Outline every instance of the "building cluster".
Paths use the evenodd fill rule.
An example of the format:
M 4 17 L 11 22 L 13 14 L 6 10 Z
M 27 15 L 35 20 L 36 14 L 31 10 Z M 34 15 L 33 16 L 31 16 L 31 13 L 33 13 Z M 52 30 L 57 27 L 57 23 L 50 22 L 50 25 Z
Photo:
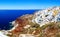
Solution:
M 39 11 L 34 14 L 34 17 L 32 21 L 35 22 L 41 26 L 42 26 L 50 22 L 55 22 L 60 21 L 60 7 L 52 7 L 54 8 L 50 8 L 43 10 Z

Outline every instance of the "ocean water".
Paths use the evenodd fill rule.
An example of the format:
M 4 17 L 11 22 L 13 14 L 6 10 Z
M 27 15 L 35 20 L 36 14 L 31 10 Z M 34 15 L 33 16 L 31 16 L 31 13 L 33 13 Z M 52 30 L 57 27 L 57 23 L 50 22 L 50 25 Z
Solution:
M 39 10 L 0 10 L 0 30 L 8 30 L 12 28 L 11 24 L 8 22 L 11 22 L 15 20 L 19 17 L 26 14 L 32 14 L 37 11 Z

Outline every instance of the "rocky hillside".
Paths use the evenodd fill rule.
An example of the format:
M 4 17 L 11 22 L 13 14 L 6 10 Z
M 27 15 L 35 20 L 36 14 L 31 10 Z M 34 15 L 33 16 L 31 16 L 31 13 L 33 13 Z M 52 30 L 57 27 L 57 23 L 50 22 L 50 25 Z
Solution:
M 10 37 L 60 37 L 60 7 L 52 7 L 54 8 L 43 9 L 45 10 L 38 11 L 33 14 L 29 14 L 25 15 L 22 16 L 17 18 L 16 20 L 12 22 L 12 24 L 14 27 L 6 32 L 8 32 L 6 35 Z

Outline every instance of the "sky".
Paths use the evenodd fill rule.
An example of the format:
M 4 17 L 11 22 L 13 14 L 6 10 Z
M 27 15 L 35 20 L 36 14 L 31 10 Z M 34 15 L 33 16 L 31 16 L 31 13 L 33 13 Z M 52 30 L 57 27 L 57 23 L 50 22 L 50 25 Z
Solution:
M 0 0 L 0 9 L 44 9 L 49 7 L 60 6 L 60 0 Z

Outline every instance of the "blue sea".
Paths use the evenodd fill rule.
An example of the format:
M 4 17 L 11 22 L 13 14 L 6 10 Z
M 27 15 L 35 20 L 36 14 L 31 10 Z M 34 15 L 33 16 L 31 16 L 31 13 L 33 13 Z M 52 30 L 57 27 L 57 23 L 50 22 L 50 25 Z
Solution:
M 11 22 L 15 20 L 19 17 L 26 14 L 32 14 L 37 11 L 39 10 L 0 10 L 0 30 L 8 30 L 12 28 L 14 26 L 10 26 L 12 25 L 8 22 Z

